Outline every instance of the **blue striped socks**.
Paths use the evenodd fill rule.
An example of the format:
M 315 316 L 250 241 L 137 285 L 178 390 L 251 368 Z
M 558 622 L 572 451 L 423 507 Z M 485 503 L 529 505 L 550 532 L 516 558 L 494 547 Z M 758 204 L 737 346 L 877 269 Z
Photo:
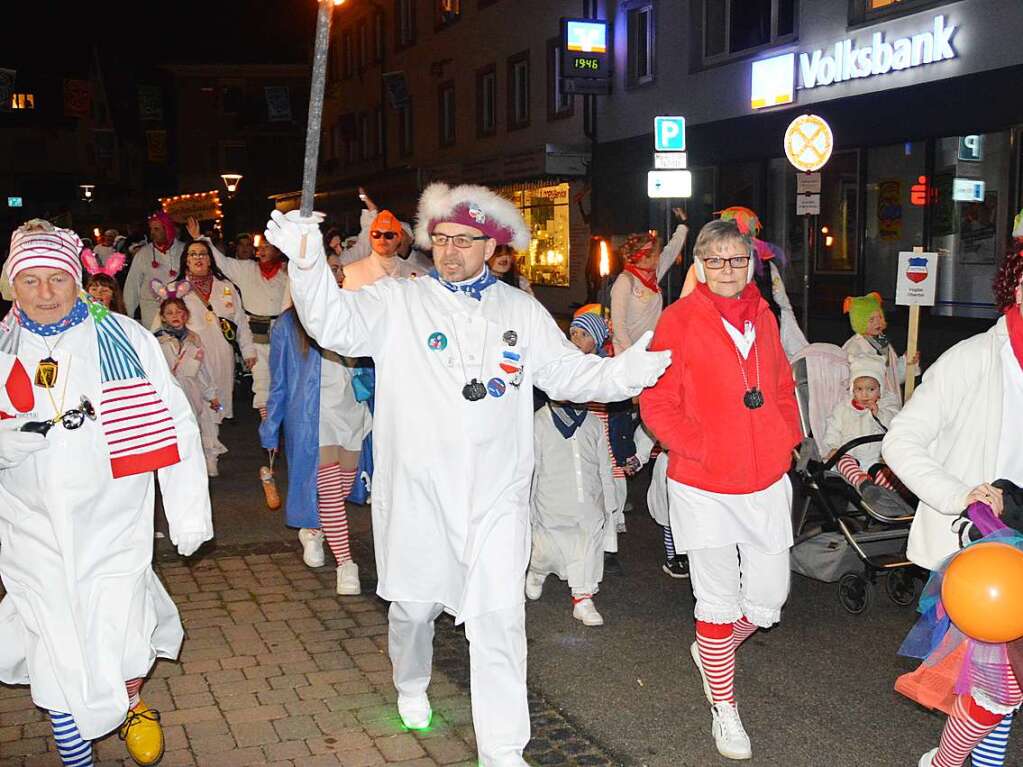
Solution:
M 49 711 L 56 747 L 64 767 L 91 767 L 93 764 L 92 743 L 83 739 L 71 714 Z
M 1009 734 L 1012 724 L 1013 714 L 1006 715 L 990 734 L 976 746 L 972 753 L 972 767 L 1003 767 L 1006 753 Z
M 663 541 L 666 557 L 666 561 L 670 564 L 675 559 L 676 555 L 672 533 L 670 526 L 662 526 Z

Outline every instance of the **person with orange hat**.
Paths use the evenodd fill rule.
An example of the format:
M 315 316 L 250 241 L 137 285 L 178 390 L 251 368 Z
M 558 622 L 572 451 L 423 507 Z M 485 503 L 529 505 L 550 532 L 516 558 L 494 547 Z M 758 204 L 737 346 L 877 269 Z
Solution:
M 369 257 L 374 253 L 383 253 L 379 248 L 381 239 L 394 243 L 393 239 L 373 237 L 373 231 L 381 231 L 377 220 L 380 210 L 363 187 L 359 187 L 359 197 L 365 206 L 360 215 L 360 232 L 344 249 L 341 254 L 341 264 L 346 268 L 351 264 Z M 393 250 L 382 254 L 394 257 L 394 261 L 388 264 L 393 268 L 399 265 L 404 274 L 391 276 L 413 277 L 426 275 L 433 267 L 431 255 L 415 247 L 412 227 L 408 222 L 397 220 L 397 230 L 392 227 L 391 231 L 398 235 Z
M 421 272 L 397 254 L 405 236 L 401 222 L 390 210 L 381 210 L 373 219 L 369 229 L 370 249 L 369 255 L 345 266 L 345 289 L 356 290 L 383 277 L 406 278 L 415 276 Z

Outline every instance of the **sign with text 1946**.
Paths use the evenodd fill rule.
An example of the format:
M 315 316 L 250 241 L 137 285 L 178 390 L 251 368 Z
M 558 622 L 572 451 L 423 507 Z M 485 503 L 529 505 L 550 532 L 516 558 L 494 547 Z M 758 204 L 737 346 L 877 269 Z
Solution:
M 605 79 L 610 77 L 608 54 L 608 25 L 606 21 L 594 19 L 562 18 L 561 23 L 561 77 L 568 78 Z

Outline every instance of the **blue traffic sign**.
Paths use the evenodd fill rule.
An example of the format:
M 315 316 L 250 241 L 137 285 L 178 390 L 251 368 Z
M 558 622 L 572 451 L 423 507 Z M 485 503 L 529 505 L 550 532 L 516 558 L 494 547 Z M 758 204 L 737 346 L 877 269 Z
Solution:
M 655 144 L 655 151 L 662 152 L 679 152 L 686 151 L 685 126 L 685 118 L 681 116 L 657 116 L 655 120 L 654 128 Z

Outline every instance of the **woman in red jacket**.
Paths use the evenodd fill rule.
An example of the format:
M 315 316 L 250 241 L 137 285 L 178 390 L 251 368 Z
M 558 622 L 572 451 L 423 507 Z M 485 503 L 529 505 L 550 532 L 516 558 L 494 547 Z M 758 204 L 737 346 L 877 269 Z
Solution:
M 673 304 L 660 317 L 650 349 L 672 350 L 672 364 L 655 386 L 644 391 L 640 398 L 642 419 L 669 452 L 668 472 L 670 520 L 675 539 L 689 555 L 695 604 L 697 641 L 690 647 L 712 709 L 712 730 L 719 753 L 731 759 L 749 759 L 753 753 L 737 711 L 733 689 L 735 649 L 751 634 L 778 622 L 789 588 L 789 549 L 793 542 L 790 519 L 791 487 L 786 473 L 801 433 L 792 374 L 780 341 L 777 322 L 752 280 L 752 240 L 731 221 L 717 220 L 703 227 L 694 247 L 698 289 Z

